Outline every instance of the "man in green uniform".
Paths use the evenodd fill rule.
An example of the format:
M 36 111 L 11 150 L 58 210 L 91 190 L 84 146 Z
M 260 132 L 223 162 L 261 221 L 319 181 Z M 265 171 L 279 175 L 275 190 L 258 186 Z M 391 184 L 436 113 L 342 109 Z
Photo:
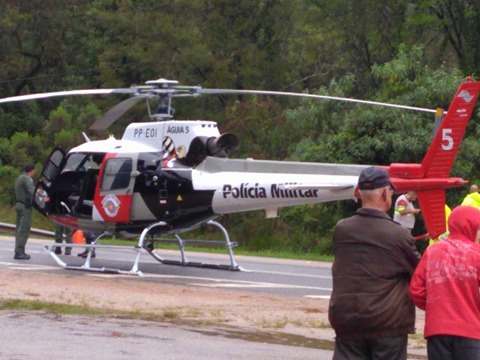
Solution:
M 14 259 L 21 260 L 29 260 L 31 256 L 25 253 L 25 248 L 30 232 L 31 224 L 32 200 L 35 187 L 32 179 L 35 173 L 35 168 L 34 164 L 27 164 L 15 182 L 16 214 L 15 248 L 15 252 Z

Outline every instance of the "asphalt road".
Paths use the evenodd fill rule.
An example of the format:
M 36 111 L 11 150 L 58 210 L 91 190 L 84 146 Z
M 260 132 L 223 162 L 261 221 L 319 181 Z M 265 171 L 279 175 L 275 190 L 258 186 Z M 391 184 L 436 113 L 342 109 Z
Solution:
M 39 314 L 35 312 L 0 312 L 0 334 L 2 341 L 0 348 L 0 358 L 7 360 L 58 360 L 63 359 L 76 360 L 123 360 L 140 359 L 144 360 L 157 359 L 167 360 L 172 359 L 219 360 L 230 359 L 261 360 L 268 359 L 277 360 L 332 359 L 332 352 L 318 349 L 267 343 L 260 341 L 233 338 L 228 334 L 209 328 L 175 325 L 164 325 L 147 321 L 65 316 L 58 317 L 51 314 Z
M 332 289 L 331 268 L 329 263 L 306 261 L 237 256 L 236 260 L 243 270 L 235 271 L 161 264 L 142 249 L 140 258 L 139 269 L 144 275 L 138 277 L 138 281 L 149 281 L 182 285 L 191 285 L 207 287 L 227 288 L 231 290 L 246 290 L 257 293 L 304 297 L 323 298 L 328 299 Z M 25 262 L 13 260 L 13 238 L 6 236 L 0 236 L 0 266 L 12 266 L 16 268 L 26 266 L 30 269 L 34 266 L 38 266 L 38 271 L 67 271 L 81 276 L 90 273 L 62 269 L 44 249 L 44 245 L 53 244 L 52 240 L 29 240 L 26 252 L 32 256 L 31 260 Z M 114 251 L 104 248 L 96 250 L 96 258 L 91 260 L 91 266 L 110 268 L 115 268 L 127 271 L 131 270 L 136 252 L 129 248 Z M 218 264 L 230 264 L 228 255 L 192 253 L 186 253 L 190 262 L 208 262 Z M 79 245 L 71 251 L 73 256 L 60 256 L 68 265 L 83 266 L 84 260 L 74 255 L 85 249 Z M 168 250 L 159 250 L 162 256 L 168 259 L 179 259 L 178 251 Z

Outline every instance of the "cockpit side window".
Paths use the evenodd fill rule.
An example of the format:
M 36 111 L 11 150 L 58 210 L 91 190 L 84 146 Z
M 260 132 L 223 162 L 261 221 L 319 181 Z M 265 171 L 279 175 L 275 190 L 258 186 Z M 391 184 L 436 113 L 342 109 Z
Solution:
M 161 165 L 162 156 L 163 154 L 159 152 L 160 153 L 140 153 L 139 156 L 137 163 L 137 170 L 141 173 L 145 172 L 146 171 L 158 171 Z
M 132 159 L 124 158 L 114 158 L 112 159 L 108 159 L 105 165 L 105 169 L 102 181 L 101 188 L 102 191 L 109 191 L 114 190 L 123 189 L 128 187 L 130 182 L 132 171 Z

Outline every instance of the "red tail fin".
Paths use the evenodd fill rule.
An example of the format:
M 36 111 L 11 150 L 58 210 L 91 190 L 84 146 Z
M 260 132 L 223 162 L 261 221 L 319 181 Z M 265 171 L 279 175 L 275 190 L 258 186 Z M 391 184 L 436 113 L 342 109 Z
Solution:
M 435 238 L 446 231 L 445 216 L 445 211 L 446 195 L 444 189 L 440 189 L 436 190 L 417 191 L 417 195 L 420 207 L 422 210 L 423 218 L 427 228 L 428 232 L 430 238 Z
M 426 178 L 441 178 L 448 177 L 454 162 L 455 158 L 474 108 L 479 92 L 480 82 L 466 82 L 461 84 L 451 104 L 445 117 L 442 122 L 422 163 L 422 167 Z
M 464 185 L 466 181 L 459 178 L 450 178 L 449 175 L 479 94 L 480 88 L 480 82 L 467 81 L 462 83 L 457 91 L 445 117 L 442 122 L 422 163 L 418 164 L 403 164 L 397 163 L 391 164 L 388 168 L 391 178 L 399 192 L 416 191 L 429 236 L 433 239 L 445 231 L 445 189 Z

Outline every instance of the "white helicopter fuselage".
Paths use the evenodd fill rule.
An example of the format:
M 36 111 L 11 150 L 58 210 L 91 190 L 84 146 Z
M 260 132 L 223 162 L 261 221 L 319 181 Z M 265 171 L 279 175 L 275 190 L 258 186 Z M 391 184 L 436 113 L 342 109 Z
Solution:
M 61 161 L 57 160 L 55 169 L 45 169 L 48 179 L 41 175 L 41 191 L 48 194 L 49 202 L 38 201 L 37 208 L 58 222 L 71 227 L 118 232 L 137 233 L 150 223 L 161 221 L 166 223 L 165 232 L 176 232 L 187 231 L 222 214 L 259 210 L 266 210 L 266 217 L 276 217 L 279 208 L 296 205 L 317 203 L 355 198 L 354 191 L 359 173 L 366 166 L 275 161 L 246 159 L 230 159 L 226 157 L 227 152 L 238 144 L 238 140 L 231 134 L 220 135 L 215 121 L 166 121 L 154 123 L 131 123 L 120 140 L 111 137 L 105 140 L 89 141 L 70 150 Z
M 215 214 L 223 214 L 257 210 L 266 210 L 267 217 L 277 216 L 277 209 L 281 207 L 349 199 L 355 199 L 354 190 L 360 172 L 366 166 L 302 163 L 290 163 L 282 161 L 262 161 L 250 159 L 243 160 L 212 157 L 207 157 L 192 169 L 192 184 L 194 189 L 200 191 L 213 191 L 212 208 Z M 171 120 L 157 123 L 133 123 L 128 126 L 122 138 L 123 141 L 132 141 L 160 149 L 167 155 L 166 140 L 174 144 L 174 161 L 180 161 L 187 156 L 193 140 L 197 137 L 218 138 L 220 135 L 216 121 L 175 121 Z M 166 166 L 176 167 L 173 163 Z

